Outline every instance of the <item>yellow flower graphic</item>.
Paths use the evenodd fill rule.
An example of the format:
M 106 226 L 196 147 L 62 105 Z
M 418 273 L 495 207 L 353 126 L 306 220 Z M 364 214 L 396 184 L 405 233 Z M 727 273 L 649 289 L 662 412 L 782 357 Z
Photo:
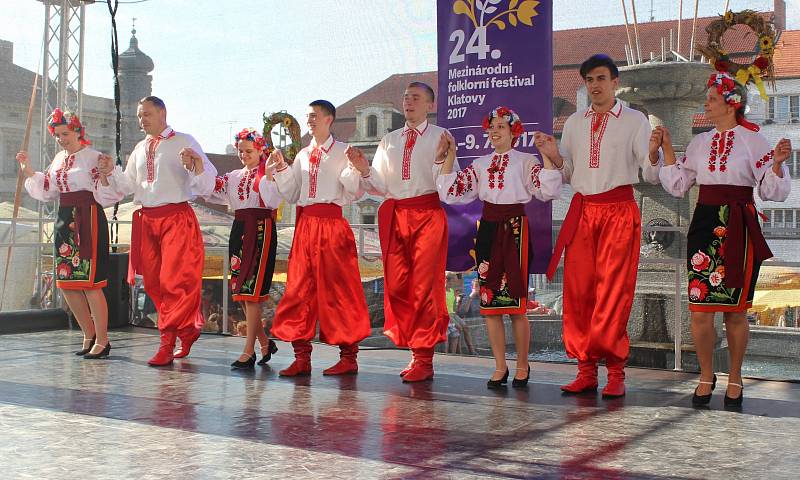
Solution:
M 501 2 L 498 0 L 456 0 L 453 5 L 453 13 L 458 15 L 462 14 L 468 17 L 476 28 L 482 26 L 488 27 L 494 25 L 501 30 L 506 29 L 506 21 L 512 26 L 516 27 L 520 23 L 533 27 L 533 17 L 539 15 L 535 8 L 541 3 L 536 0 L 509 0 L 507 9 L 499 12 L 500 8 L 495 6 Z M 485 21 L 486 14 L 493 15 L 488 21 Z

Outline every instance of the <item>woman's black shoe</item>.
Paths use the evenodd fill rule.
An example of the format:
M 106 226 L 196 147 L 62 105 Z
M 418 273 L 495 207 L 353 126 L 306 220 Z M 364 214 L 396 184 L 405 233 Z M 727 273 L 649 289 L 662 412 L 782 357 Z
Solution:
M 108 342 L 104 348 L 103 349 L 103 350 L 96 354 L 88 353 L 83 356 L 84 359 L 96 359 L 105 358 L 109 356 L 111 348 L 110 342 Z
M 271 339 L 269 339 L 267 352 L 257 364 L 260 366 L 266 365 L 271 359 L 272 355 L 278 351 L 278 348 L 275 342 Z
M 735 398 L 732 398 L 727 395 L 727 390 L 724 398 L 724 408 L 737 409 L 741 408 L 743 401 L 743 385 L 729 382 L 728 385 L 738 386 L 741 390 L 739 396 Z
M 254 352 L 246 361 L 242 362 L 238 360 L 238 359 L 231 364 L 232 369 L 236 370 L 237 369 L 253 369 L 256 361 L 256 356 Z
M 487 381 L 487 389 L 499 389 L 504 388 L 507 383 L 508 378 L 509 374 L 509 370 L 507 368 L 504 375 L 501 379 L 497 380 L 491 380 L 491 379 Z
M 512 381 L 512 387 L 515 388 L 525 388 L 527 385 L 529 380 L 530 374 L 530 365 L 528 365 L 527 375 L 524 379 L 520 379 L 514 378 Z
M 81 356 L 85 355 L 90 352 L 95 343 L 96 339 L 96 335 L 95 337 L 92 337 L 91 342 L 88 348 L 82 348 L 81 350 L 74 352 L 76 356 Z
M 700 395 L 696 394 L 697 388 L 696 388 L 692 398 L 692 406 L 704 406 L 709 404 L 712 397 L 712 393 L 705 395 Z M 708 384 L 712 385 L 711 389 L 713 393 L 716 385 L 717 379 L 716 375 L 714 374 L 712 382 L 699 381 L 700 384 Z

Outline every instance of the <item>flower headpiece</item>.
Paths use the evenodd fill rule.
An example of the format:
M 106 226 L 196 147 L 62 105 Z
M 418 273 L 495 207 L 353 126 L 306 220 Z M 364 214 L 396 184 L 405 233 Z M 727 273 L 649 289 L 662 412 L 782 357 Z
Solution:
M 60 125 L 66 125 L 70 130 L 74 131 L 78 134 L 80 143 L 82 145 L 90 145 L 91 143 L 86 136 L 85 129 L 82 125 L 78 116 L 70 111 L 63 111 L 59 108 L 55 108 L 48 119 L 48 129 L 52 137 L 55 135 L 55 128 Z
M 492 119 L 495 118 L 504 118 L 510 125 L 513 138 L 516 139 L 524 133 L 524 128 L 520 118 L 515 112 L 507 107 L 501 106 L 491 111 L 488 116 L 484 118 L 482 125 L 483 130 L 488 130 Z
M 244 128 L 243 130 L 237 133 L 234 137 L 234 144 L 238 149 L 239 142 L 244 140 L 253 142 L 255 148 L 261 151 L 262 159 L 269 153 L 269 148 L 266 144 L 264 137 L 256 130 L 251 128 Z
M 760 130 L 758 126 L 746 120 L 743 114 L 739 110 L 743 104 L 742 93 L 746 93 L 746 88 L 727 72 L 722 72 L 718 71 L 710 75 L 707 85 L 710 88 L 715 88 L 717 92 L 721 95 L 726 103 L 737 110 L 736 115 L 737 123 L 751 130 L 756 131 Z

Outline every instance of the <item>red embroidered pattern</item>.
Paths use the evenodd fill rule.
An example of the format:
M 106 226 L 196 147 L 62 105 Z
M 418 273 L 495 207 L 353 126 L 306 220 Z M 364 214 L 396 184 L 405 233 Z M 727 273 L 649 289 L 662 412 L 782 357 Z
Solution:
M 318 148 L 313 148 L 313 149 L 309 158 L 309 189 L 308 198 L 316 198 L 318 178 L 320 158 L 322 151 Z
M 761 159 L 757 160 L 755 164 L 756 168 L 761 168 L 771 163 L 773 159 L 774 155 L 774 150 L 771 150 L 771 151 L 764 155 Z
M 457 172 L 455 182 L 450 187 L 448 191 L 448 196 L 462 196 L 466 193 L 472 191 L 473 187 L 473 178 L 476 178 L 476 174 L 472 165 L 471 165 L 461 171 Z
M 228 174 L 226 174 L 221 177 L 217 176 L 215 179 L 215 183 L 214 192 L 217 193 L 226 193 L 226 188 L 228 181 Z
M 241 177 L 238 187 L 238 196 L 239 200 L 243 202 L 249 198 L 250 191 L 252 190 L 252 186 L 253 180 L 256 175 L 256 169 L 249 171 Z
M 50 169 L 48 168 L 44 173 L 44 191 L 49 191 L 50 187 Z
M 91 179 L 96 190 L 98 187 L 98 185 L 100 181 L 100 175 L 99 171 L 97 167 L 94 167 L 90 172 Z
M 540 188 L 541 186 L 540 177 L 539 179 L 539 174 L 542 168 L 540 164 L 534 164 L 531 171 L 531 177 L 532 183 L 535 188 Z
M 717 160 L 719 160 L 719 171 L 724 173 L 727 169 L 726 163 L 732 148 L 734 139 L 734 130 L 729 130 L 721 134 L 718 132 L 712 137 L 711 148 L 709 155 L 709 159 L 708 168 L 710 172 L 714 172 L 717 168 Z
M 589 168 L 599 168 L 600 164 L 600 150 L 602 139 L 608 123 L 609 117 L 609 112 L 600 113 L 592 112 L 592 125 L 590 133 L 590 153 Z
M 509 160 L 508 154 L 496 155 L 493 156 L 490 166 L 486 169 L 489 174 L 488 179 L 490 189 L 495 189 L 496 185 L 498 189 L 502 190 L 504 186 L 504 174 L 508 164 Z
M 406 132 L 406 140 L 403 153 L 402 170 L 402 180 L 410 180 L 410 168 L 412 152 L 416 142 L 416 139 L 419 133 L 416 129 L 408 129 Z
M 171 138 L 175 136 L 175 131 L 171 131 L 166 137 L 159 135 L 156 137 L 150 137 L 147 139 L 146 150 L 146 159 L 147 181 L 149 183 L 153 183 L 155 178 L 155 152 L 162 140 Z
M 68 171 L 73 168 L 75 160 L 75 155 L 69 155 L 64 161 L 59 169 L 56 170 L 55 174 L 57 187 L 60 192 L 70 192 L 70 188 L 68 184 Z

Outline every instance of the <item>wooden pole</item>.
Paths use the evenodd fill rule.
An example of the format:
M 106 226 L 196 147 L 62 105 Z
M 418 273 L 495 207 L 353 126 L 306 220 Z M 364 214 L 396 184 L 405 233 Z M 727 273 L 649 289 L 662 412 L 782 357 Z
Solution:
M 8 274 L 12 253 L 13 246 L 16 238 L 16 224 L 18 217 L 21 200 L 21 193 L 25 179 L 22 168 L 18 165 L 18 176 L 16 186 L 13 209 L 11 227 L 11 240 L 7 250 L 6 261 L 4 270 L 3 281 L 2 295 L 0 295 L 0 311 L 2 311 L 6 290 L 8 283 Z M 28 151 L 29 146 L 32 123 L 33 112 L 35 103 L 39 78 L 38 70 L 35 75 L 30 99 L 25 133 L 20 151 Z
M 638 30 L 638 23 L 636 11 L 635 6 L 635 0 L 631 0 L 632 12 L 633 16 L 634 30 L 636 45 L 636 56 L 638 60 L 638 63 L 642 63 L 640 40 Z
M 678 5 L 679 13 L 678 18 L 677 35 L 676 50 L 679 54 L 681 49 L 681 40 L 682 22 L 682 18 L 683 0 L 679 0 L 679 7 Z
M 695 54 L 694 49 L 694 45 L 696 30 L 696 26 L 698 15 L 698 8 L 699 0 L 695 0 L 694 16 L 693 19 L 691 37 L 690 41 L 689 56 L 689 61 L 693 61 Z
M 631 52 L 631 60 L 633 57 L 633 44 L 630 31 L 625 0 L 621 0 L 622 8 L 624 16 L 625 26 L 628 43 L 628 46 Z M 629 65 L 635 63 L 629 61 Z

